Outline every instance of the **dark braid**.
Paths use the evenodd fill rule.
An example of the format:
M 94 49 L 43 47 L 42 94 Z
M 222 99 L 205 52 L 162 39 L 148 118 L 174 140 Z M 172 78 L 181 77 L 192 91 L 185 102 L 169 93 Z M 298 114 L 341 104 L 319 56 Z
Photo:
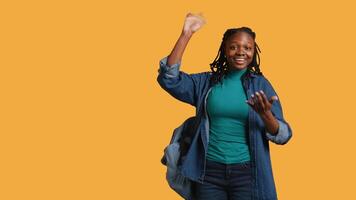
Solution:
M 253 39 L 255 41 L 256 34 L 250 28 L 246 27 L 239 27 L 241 28 L 237 28 L 227 29 L 223 37 L 218 53 L 215 59 L 210 65 L 210 67 L 213 73 L 212 79 L 213 83 L 217 83 L 221 81 L 223 78 L 228 72 L 227 63 L 227 59 L 226 59 L 224 50 L 226 42 L 230 36 L 231 36 L 238 32 L 244 32 L 250 35 Z M 259 67 L 260 63 L 260 59 L 259 52 L 261 52 L 256 42 L 255 43 L 254 41 L 254 53 L 253 57 L 252 62 L 248 65 L 247 70 L 252 73 L 262 75 L 262 72 L 261 72 Z

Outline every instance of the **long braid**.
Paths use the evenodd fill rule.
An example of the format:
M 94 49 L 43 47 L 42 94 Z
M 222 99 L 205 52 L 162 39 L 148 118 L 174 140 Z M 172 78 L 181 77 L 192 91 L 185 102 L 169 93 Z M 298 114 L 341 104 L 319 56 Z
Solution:
M 217 83 L 221 81 L 223 78 L 228 72 L 226 54 L 225 56 L 224 50 L 225 44 L 229 37 L 238 32 L 244 32 L 249 34 L 253 39 L 255 41 L 256 35 L 250 28 L 246 27 L 241 27 L 239 28 L 227 29 L 223 36 L 223 38 L 217 55 L 213 62 L 209 65 L 213 73 L 212 79 L 213 83 Z M 260 66 L 260 58 L 259 53 L 261 52 L 259 47 L 256 42 L 253 43 L 255 43 L 254 48 L 254 53 L 252 61 L 248 66 L 248 71 L 253 73 L 256 74 L 262 75 L 262 73 L 259 66 Z

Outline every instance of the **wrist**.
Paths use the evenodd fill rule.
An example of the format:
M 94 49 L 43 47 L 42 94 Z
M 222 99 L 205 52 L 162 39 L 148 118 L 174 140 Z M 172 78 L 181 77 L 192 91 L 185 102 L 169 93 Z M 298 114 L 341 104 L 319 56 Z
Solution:
M 260 115 L 262 119 L 265 124 L 266 128 L 267 131 L 273 135 L 276 135 L 278 132 L 279 128 L 279 124 L 277 120 L 274 116 L 272 112 L 270 111 L 260 114 Z
M 269 111 L 262 113 L 260 113 L 261 118 L 264 120 L 273 120 L 274 118 L 274 117 L 271 111 L 269 109 Z
M 189 39 L 191 36 L 192 38 L 193 32 L 189 31 L 187 31 L 183 30 L 181 34 L 181 37 Z

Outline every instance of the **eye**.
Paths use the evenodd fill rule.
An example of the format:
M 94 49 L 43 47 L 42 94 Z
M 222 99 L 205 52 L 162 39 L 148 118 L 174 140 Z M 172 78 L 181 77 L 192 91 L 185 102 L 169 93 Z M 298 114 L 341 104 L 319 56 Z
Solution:
M 245 49 L 247 50 L 251 50 L 251 47 L 247 47 L 246 45 Z
M 230 46 L 231 51 L 232 50 L 236 49 L 236 47 L 234 46 Z

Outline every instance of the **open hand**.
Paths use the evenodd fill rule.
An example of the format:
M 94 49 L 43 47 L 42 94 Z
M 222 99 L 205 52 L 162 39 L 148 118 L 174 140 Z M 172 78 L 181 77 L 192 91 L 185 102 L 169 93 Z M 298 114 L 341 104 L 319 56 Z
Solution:
M 255 92 L 255 94 L 252 94 L 250 99 L 246 100 L 246 104 L 247 102 L 258 114 L 262 115 L 262 116 L 267 114 L 271 111 L 272 105 L 275 100 L 279 100 L 277 96 L 272 96 L 268 101 L 267 97 L 261 89 L 259 92 Z
M 183 31 L 185 33 L 189 33 L 191 34 L 195 32 L 203 26 L 206 22 L 201 13 L 197 14 L 188 13 L 186 16 L 184 24 Z

